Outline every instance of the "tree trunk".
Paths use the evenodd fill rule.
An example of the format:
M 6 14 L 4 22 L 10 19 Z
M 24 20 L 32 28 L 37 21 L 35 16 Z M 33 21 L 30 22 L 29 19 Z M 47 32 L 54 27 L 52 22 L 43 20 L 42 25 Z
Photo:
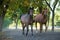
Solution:
M 2 27 L 3 21 L 2 17 L 0 17 L 0 33 L 2 31 Z
M 18 20 L 16 20 L 16 30 L 18 25 Z
M 54 9 L 52 12 L 52 31 L 54 31 L 54 17 L 55 13 L 54 15 Z
M 18 20 L 17 19 L 15 20 L 16 26 L 16 30 L 18 25 Z
M 2 30 L 2 19 L 0 17 L 0 33 Z

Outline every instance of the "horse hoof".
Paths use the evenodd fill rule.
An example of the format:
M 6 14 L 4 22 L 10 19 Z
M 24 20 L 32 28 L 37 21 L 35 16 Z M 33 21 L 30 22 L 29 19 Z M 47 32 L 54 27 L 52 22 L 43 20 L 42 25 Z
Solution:
M 32 35 L 33 37 L 33 34 Z
M 47 30 L 44 31 L 47 32 Z
M 42 33 L 41 30 L 40 33 Z
M 25 34 L 23 33 L 22 33 L 23 35 Z
M 27 37 L 27 34 L 26 35 Z
M 26 37 L 28 35 L 26 32 Z
M 46 31 L 45 30 L 45 32 L 46 32 Z

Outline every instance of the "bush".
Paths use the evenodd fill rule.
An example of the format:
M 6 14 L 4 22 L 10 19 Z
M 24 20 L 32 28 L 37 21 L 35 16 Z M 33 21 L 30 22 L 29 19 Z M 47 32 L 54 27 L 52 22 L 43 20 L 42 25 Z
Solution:
M 56 26 L 60 26 L 60 20 L 56 22 Z

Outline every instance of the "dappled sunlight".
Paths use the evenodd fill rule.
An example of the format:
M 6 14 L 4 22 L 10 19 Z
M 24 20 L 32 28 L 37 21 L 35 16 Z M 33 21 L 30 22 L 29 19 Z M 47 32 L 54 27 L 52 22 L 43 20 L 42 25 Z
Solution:
M 16 29 L 16 26 L 14 22 L 13 23 L 9 25 L 8 29 Z M 21 29 L 22 31 L 22 25 L 21 24 L 19 25 L 18 23 L 17 29 Z M 39 23 L 37 23 L 37 24 L 37 28 L 39 31 L 40 27 Z M 35 31 L 36 29 L 35 24 L 34 23 L 33 28 Z M 48 29 L 51 30 L 52 28 L 52 26 L 48 26 Z M 29 28 L 31 31 L 31 26 L 29 24 Z M 43 25 L 43 29 L 45 29 L 45 25 Z M 60 29 L 60 28 L 56 27 L 54 28 L 56 29 Z M 25 29 L 26 29 L 26 28 L 25 27 Z
M 14 21 L 12 24 L 10 24 L 8 28 L 11 29 L 16 29 Z
M 14 21 L 13 22 L 13 23 L 9 25 L 10 26 L 6 29 L 11 29 L 12 30 L 16 29 L 16 25 Z M 22 26 L 20 22 L 17 26 L 17 29 L 21 30 L 20 29 L 22 30 Z M 60 30 L 60 27 L 59 26 L 55 26 L 54 28 L 55 32 L 56 30 Z M 37 30 L 40 30 L 40 25 L 41 24 L 37 23 Z M 48 30 L 51 30 L 52 28 L 53 27 L 49 25 L 48 28 Z M 36 30 L 35 23 L 33 25 L 33 30 Z M 29 24 L 29 30 L 31 30 L 31 26 Z M 45 30 L 45 25 L 43 25 L 43 29 Z M 26 31 L 26 28 L 25 29 Z
M 13 23 L 9 25 L 8 29 L 16 29 L 16 26 L 14 22 Z M 22 25 L 21 24 L 17 26 L 17 29 L 22 29 Z M 37 22 L 37 29 L 39 29 L 39 24 Z M 33 27 L 34 31 L 36 29 L 34 24 Z M 31 29 L 30 25 L 29 24 L 29 29 Z M 26 29 L 26 28 L 25 27 L 25 29 Z

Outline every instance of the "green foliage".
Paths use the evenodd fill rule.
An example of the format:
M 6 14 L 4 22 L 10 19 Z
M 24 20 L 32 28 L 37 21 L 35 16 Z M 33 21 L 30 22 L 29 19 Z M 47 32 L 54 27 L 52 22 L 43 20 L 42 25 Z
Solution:
M 56 26 L 60 26 L 60 21 L 59 19 L 56 23 Z
M 60 11 L 60 8 L 57 8 L 57 11 Z
M 36 7 L 41 7 L 43 9 L 43 8 L 46 8 L 47 6 L 45 3 L 44 0 L 10 0 L 10 3 L 8 4 L 10 6 L 8 7 L 6 14 L 5 14 L 4 25 L 3 26 L 7 26 L 12 23 L 13 20 L 10 19 L 17 19 L 20 20 L 20 15 L 24 14 L 23 14 L 28 12 L 29 7 L 33 6 L 35 9 Z M 2 5 L 7 4 L 6 2 L 9 0 L 4 0 L 3 4 Z M 50 2 L 50 0 L 46 0 Z M 0 9 L 2 8 L 0 7 Z M 55 4 L 55 3 L 54 3 Z M 38 8 L 39 9 L 39 8 Z M 1 11 L 1 10 L 0 11 Z M 39 11 L 39 10 L 38 10 Z M 49 15 L 50 15 L 50 14 Z
M 10 24 L 12 24 L 12 20 L 8 18 L 5 18 L 3 25 L 3 28 L 9 27 Z

